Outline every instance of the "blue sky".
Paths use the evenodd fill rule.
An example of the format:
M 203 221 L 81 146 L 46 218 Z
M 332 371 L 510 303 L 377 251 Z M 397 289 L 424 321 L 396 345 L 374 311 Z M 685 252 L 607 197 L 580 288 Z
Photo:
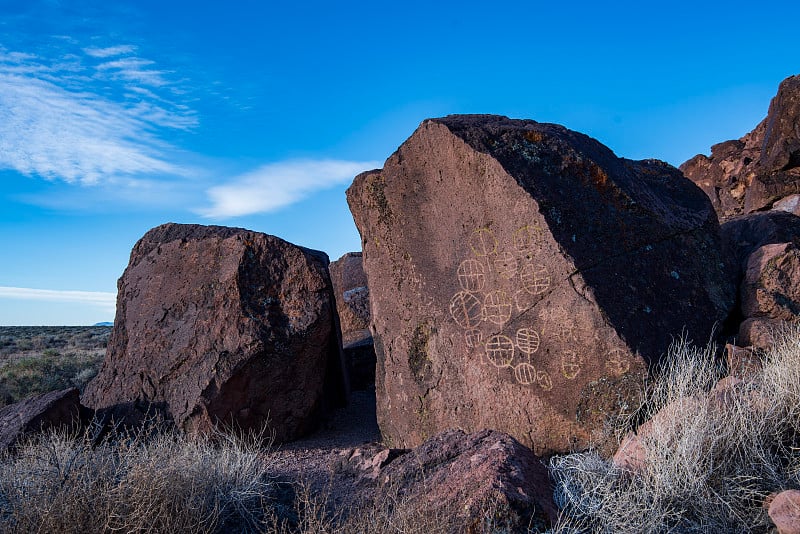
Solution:
M 561 124 L 593 136 L 625 158 L 659 158 L 676 165 L 718 142 L 743 135 L 762 119 L 781 79 L 800 72 L 800 46 L 795 35 L 800 3 L 775 3 L 761 9 L 753 3 L 449 2 L 240 2 L 0 0 L 0 325 L 87 324 L 113 319 L 115 284 L 127 264 L 131 247 L 149 228 L 167 221 L 240 226 L 273 234 L 297 244 L 326 251 L 332 260 L 360 245 L 343 193 L 357 172 L 380 165 L 424 118 L 457 113 L 493 113 Z

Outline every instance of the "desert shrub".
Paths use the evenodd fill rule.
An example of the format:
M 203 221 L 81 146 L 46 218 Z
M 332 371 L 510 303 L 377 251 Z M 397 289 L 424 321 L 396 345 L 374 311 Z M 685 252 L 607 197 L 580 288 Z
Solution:
M 556 497 L 563 514 L 554 532 L 733 532 L 766 531 L 771 526 L 762 503 L 771 492 L 800 487 L 800 455 L 797 446 L 800 433 L 800 331 L 796 327 L 781 332 L 776 346 L 766 355 L 763 367 L 722 396 L 711 389 L 726 372 L 717 362 L 713 347 L 698 349 L 681 340 L 672 346 L 663 367 L 648 387 L 641 419 L 649 419 L 660 411 L 669 417 L 656 417 L 641 439 L 647 458 L 641 468 L 629 470 L 617 467 L 593 451 L 551 458 L 551 472 L 556 484 Z
M 132 434 L 114 432 L 98 444 L 93 436 L 54 432 L 46 433 L 25 445 L 14 455 L 0 458 L 0 531 L 10 533 L 50 532 L 69 533 L 121 532 L 259 532 L 265 529 L 265 510 L 273 510 L 278 488 L 268 473 L 268 467 L 261 450 L 262 441 L 259 436 L 229 437 L 222 439 L 189 439 L 174 432 L 151 428 Z
M 40 356 L 28 356 L 8 361 L 0 367 L 0 407 L 16 402 L 30 396 L 51 391 L 75 387 L 82 391 L 86 384 L 96 375 L 103 358 L 99 353 L 70 353 L 61 355 L 49 348 Z

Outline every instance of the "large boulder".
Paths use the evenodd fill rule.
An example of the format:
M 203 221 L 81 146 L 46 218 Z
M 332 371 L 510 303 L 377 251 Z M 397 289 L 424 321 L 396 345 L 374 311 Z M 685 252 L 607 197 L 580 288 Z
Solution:
M 79 401 L 79 393 L 76 388 L 44 393 L 4 407 L 0 411 L 0 453 L 13 449 L 23 440 L 37 433 L 53 428 L 68 429 L 76 429 L 81 423 L 82 418 L 89 416 L 82 408 Z
M 738 140 L 728 141 L 712 146 L 710 156 L 698 155 L 681 165 L 680 169 L 706 192 L 718 213 L 720 220 L 727 220 L 737 215 L 771 208 L 798 213 L 800 185 L 800 76 L 791 76 L 781 83 L 777 94 L 771 102 L 767 116 L 755 129 Z
M 756 250 L 749 258 L 741 291 L 741 303 L 743 315 L 748 318 L 765 317 L 796 323 L 800 317 L 800 248 L 793 243 L 777 243 L 763 246 Z
M 368 283 L 363 269 L 361 252 L 349 252 L 330 264 L 330 272 L 334 290 L 341 329 L 343 349 L 349 370 L 352 390 L 367 389 L 374 384 L 376 356 L 374 350 L 372 336 L 369 329 L 371 320 Z
M 160 411 L 185 431 L 209 433 L 220 424 L 243 430 L 258 428 L 268 422 L 278 441 L 293 439 L 313 429 L 326 402 L 344 398 L 346 383 L 335 325 L 335 308 L 326 254 L 299 247 L 275 237 L 242 229 L 213 226 L 166 224 L 148 231 L 133 249 L 128 266 L 118 284 L 117 313 L 106 356 L 98 376 L 87 386 L 83 399 L 86 405 L 134 422 L 146 410 Z
M 346 195 L 362 238 L 365 269 L 369 278 L 378 365 L 376 383 L 379 423 L 385 439 L 395 446 L 412 447 L 445 428 L 457 427 L 472 431 L 490 427 L 509 433 L 541 455 L 604 442 L 606 419 L 634 407 L 647 366 L 658 361 L 673 339 L 684 331 L 697 341 L 708 341 L 714 323 L 725 320 L 734 302 L 734 289 L 724 270 L 715 211 L 702 191 L 670 165 L 653 160 L 623 160 L 593 139 L 560 126 L 479 114 L 428 120 L 387 160 L 383 169 L 358 175 Z

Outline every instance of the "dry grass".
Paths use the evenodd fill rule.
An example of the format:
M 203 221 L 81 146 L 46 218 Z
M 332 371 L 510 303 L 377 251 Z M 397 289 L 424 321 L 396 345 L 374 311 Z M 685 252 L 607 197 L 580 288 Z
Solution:
M 116 432 L 96 445 L 90 435 L 80 436 L 59 432 L 47 432 L 25 446 L 13 457 L 4 457 L 0 463 L 0 531 L 10 533 L 54 532 L 65 533 L 128 532 L 259 532 L 264 530 L 266 509 L 279 510 L 280 487 L 268 476 L 267 465 L 261 453 L 261 440 L 253 438 L 228 438 L 222 443 L 201 439 L 189 440 L 171 431 L 157 431 L 151 428 L 135 434 Z
M 713 348 L 697 349 L 682 341 L 672 347 L 665 367 L 649 387 L 642 414 L 646 420 L 661 411 L 672 416 L 655 418 L 647 437 L 641 440 L 647 455 L 644 467 L 634 471 L 619 468 L 592 452 L 556 457 L 551 460 L 551 471 L 557 485 L 556 495 L 563 513 L 555 532 L 655 533 L 660 532 L 764 532 L 771 526 L 762 504 L 767 494 L 789 488 L 800 488 L 800 451 L 797 447 L 800 430 L 800 331 L 796 328 L 779 333 L 780 342 L 767 356 L 763 369 L 756 372 L 736 388 L 734 394 L 719 398 L 708 392 L 725 373 L 716 362 Z

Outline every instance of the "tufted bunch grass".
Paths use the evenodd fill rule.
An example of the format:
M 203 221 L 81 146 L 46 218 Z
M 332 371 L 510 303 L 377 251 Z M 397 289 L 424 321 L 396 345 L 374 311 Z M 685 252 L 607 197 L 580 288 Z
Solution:
M 141 431 L 130 433 L 115 430 L 98 442 L 97 435 L 52 431 L 41 434 L 18 449 L 15 454 L 0 458 L 0 532 L 11 533 L 54 532 L 63 533 L 127 532 L 264 532 L 265 510 L 275 512 L 279 487 L 268 473 L 268 464 L 263 457 L 261 436 L 225 437 L 221 439 L 189 439 L 175 432 L 152 425 Z
M 727 373 L 719 363 L 713 347 L 696 348 L 682 339 L 673 344 L 663 366 L 648 386 L 645 400 L 637 417 L 638 421 L 652 420 L 641 440 L 646 459 L 639 468 L 621 468 L 592 451 L 551 458 L 550 466 L 562 515 L 553 531 L 558 533 L 765 532 L 772 528 L 763 503 L 771 493 L 800 487 L 800 327 L 790 327 L 777 333 L 775 347 L 764 355 L 763 367 L 744 377 L 743 381 L 721 390 L 713 388 Z

